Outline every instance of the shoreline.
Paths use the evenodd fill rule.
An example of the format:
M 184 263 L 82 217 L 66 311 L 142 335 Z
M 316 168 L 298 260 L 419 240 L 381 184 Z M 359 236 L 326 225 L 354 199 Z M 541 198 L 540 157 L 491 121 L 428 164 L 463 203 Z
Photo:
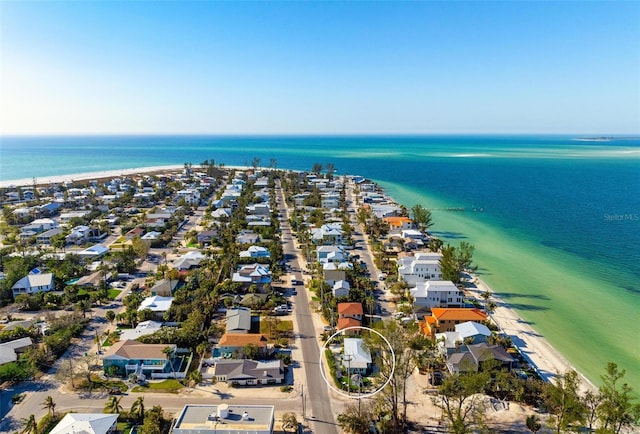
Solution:
M 86 181 L 103 178 L 125 176 L 154 172 L 179 170 L 185 167 L 182 165 L 164 165 L 162 166 L 154 166 L 131 168 L 108 170 L 60 175 L 35 178 L 36 185 L 77 181 Z M 24 178 L 12 180 L 0 180 L 0 188 L 7 188 L 11 186 L 21 187 L 33 185 L 34 178 Z
M 540 334 L 525 320 L 519 315 L 517 311 L 506 302 L 485 282 L 476 275 L 471 274 L 473 287 L 464 288 L 466 292 L 470 292 L 476 300 L 482 303 L 481 294 L 488 291 L 497 306 L 494 313 L 487 315 L 500 329 L 500 331 L 511 338 L 513 344 L 534 368 L 540 377 L 546 382 L 553 382 L 558 373 L 563 374 L 570 370 L 577 372 L 581 382 L 581 390 L 586 391 L 598 392 L 598 387 L 568 361 L 564 355 L 554 347 L 550 343 L 544 336 Z
M 583 374 L 570 363 L 561 352 L 552 346 L 545 337 L 539 334 L 526 321 L 485 282 L 476 275 L 472 275 L 475 288 L 466 288 L 476 299 L 481 300 L 480 294 L 488 290 L 498 306 L 493 314 L 489 315 L 492 320 L 503 332 L 511 337 L 514 344 L 536 369 L 545 381 L 552 381 L 558 372 L 562 374 L 568 370 L 575 370 L 582 380 L 582 386 L 586 389 L 597 391 L 597 387 Z M 96 179 L 144 174 L 167 171 L 174 171 L 183 169 L 185 165 L 163 165 L 99 171 L 36 178 L 36 185 L 80 181 L 87 181 Z M 14 180 L 0 181 L 0 188 L 27 186 L 33 185 L 33 179 L 26 178 Z M 239 166 L 224 166 L 223 169 L 246 169 L 249 167 Z M 389 196 L 390 200 L 398 203 L 393 197 Z

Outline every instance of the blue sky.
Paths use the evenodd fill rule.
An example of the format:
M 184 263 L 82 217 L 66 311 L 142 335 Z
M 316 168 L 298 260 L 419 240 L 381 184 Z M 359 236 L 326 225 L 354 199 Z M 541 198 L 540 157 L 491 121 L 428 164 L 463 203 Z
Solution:
M 117 1 L 68 2 L 4 1 L 0 3 L 0 127 L 3 134 L 100 133 L 344 134 L 361 133 L 527 133 L 640 134 L 640 2 L 432 2 L 294 2 L 187 2 Z

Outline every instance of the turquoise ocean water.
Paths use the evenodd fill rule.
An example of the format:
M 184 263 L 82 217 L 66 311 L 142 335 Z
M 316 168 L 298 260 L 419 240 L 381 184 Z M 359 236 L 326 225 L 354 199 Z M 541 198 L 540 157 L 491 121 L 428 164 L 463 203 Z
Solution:
M 266 166 L 273 157 L 280 168 L 309 170 L 314 163 L 334 163 L 339 174 L 359 174 L 380 182 L 396 200 L 410 207 L 418 202 L 434 210 L 435 234 L 456 245 L 461 239 L 474 243 L 481 277 L 589 378 L 597 383 L 607 361 L 614 361 L 627 370 L 627 380 L 640 390 L 640 163 L 640 140 L 615 140 L 607 142 L 586 142 L 558 136 L 288 137 L 128 136 L 58 137 L 3 137 L 0 142 L 0 181 L 147 166 L 190 163 L 197 164 L 206 159 L 231 165 L 248 165 L 255 156 Z M 444 211 L 450 207 L 464 207 L 464 212 Z

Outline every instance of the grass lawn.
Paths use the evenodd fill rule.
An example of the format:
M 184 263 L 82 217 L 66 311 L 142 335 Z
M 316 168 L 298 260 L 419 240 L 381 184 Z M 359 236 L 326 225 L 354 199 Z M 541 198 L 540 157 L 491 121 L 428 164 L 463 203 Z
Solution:
M 276 339 L 280 337 L 290 337 L 292 333 L 293 329 L 293 320 L 284 320 L 276 319 L 274 324 L 270 324 L 270 318 L 261 318 L 260 325 L 260 332 L 266 336 L 271 339 Z
M 77 386 L 77 389 L 86 390 L 91 389 L 118 389 L 124 392 L 127 391 L 128 387 L 123 381 L 119 380 L 105 380 L 99 377 L 100 376 L 92 375 L 92 384 L 91 386 L 87 383 L 86 378 L 82 378 Z
M 115 299 L 117 295 L 121 293 L 121 290 L 119 289 L 114 289 L 112 288 L 108 290 L 108 298 L 113 300 L 114 299 Z
M 132 390 L 132 392 L 149 392 L 176 393 L 184 387 L 178 380 L 172 379 L 168 379 L 161 382 L 155 383 L 149 383 L 144 386 L 135 386 Z

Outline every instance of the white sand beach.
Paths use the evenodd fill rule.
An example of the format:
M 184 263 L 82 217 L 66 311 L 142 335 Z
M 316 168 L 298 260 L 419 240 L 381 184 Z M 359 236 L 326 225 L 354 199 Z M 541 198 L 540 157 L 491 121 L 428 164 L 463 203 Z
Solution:
M 159 166 L 143 167 L 92 172 L 44 177 L 40 177 L 35 179 L 37 185 L 56 183 L 60 183 L 72 181 L 83 181 L 104 178 L 126 176 L 145 173 L 164 171 L 178 170 L 182 169 L 185 165 L 167 165 L 165 166 Z M 8 180 L 0 180 L 0 188 L 6 188 L 10 186 L 29 186 L 34 184 L 34 178 L 24 178 L 26 179 Z
M 479 301 L 482 293 L 489 291 L 497 305 L 494 313 L 490 315 L 493 320 L 504 333 L 511 337 L 513 344 L 517 346 L 525 358 L 529 360 L 529 363 L 535 366 L 540 376 L 546 381 L 553 381 L 558 373 L 562 374 L 570 370 L 578 372 L 582 380 L 583 391 L 589 390 L 597 391 L 597 387 L 568 362 L 566 358 L 541 335 L 532 328 L 530 324 L 519 316 L 516 311 L 500 298 L 484 281 L 474 276 L 475 288 L 467 288 Z

